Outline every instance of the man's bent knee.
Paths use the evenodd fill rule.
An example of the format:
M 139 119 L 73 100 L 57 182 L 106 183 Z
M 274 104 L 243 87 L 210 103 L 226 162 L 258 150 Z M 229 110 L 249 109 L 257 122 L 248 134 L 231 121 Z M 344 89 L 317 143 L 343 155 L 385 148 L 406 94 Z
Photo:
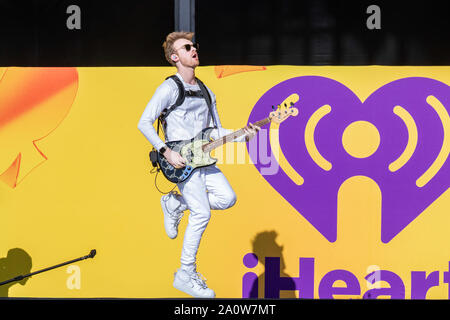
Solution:
M 221 199 L 221 204 L 224 210 L 225 209 L 232 207 L 235 204 L 237 200 L 236 195 L 233 191 L 232 193 L 229 193 Z

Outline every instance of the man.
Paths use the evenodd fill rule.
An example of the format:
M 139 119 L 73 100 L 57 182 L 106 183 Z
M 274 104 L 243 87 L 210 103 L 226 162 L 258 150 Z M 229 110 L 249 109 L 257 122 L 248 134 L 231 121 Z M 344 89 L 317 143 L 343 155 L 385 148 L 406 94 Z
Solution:
M 177 236 L 179 223 L 185 210 L 189 209 L 190 213 L 187 227 L 185 233 L 181 257 L 181 266 L 175 274 L 174 287 L 194 297 L 214 298 L 216 294 L 206 284 L 196 269 L 196 257 L 202 235 L 211 217 L 211 210 L 222 210 L 232 207 L 236 201 L 236 195 L 225 177 L 216 165 L 196 169 L 189 178 L 177 185 L 181 195 L 174 191 L 161 197 L 161 204 L 164 215 L 164 224 L 167 235 L 173 239 Z M 170 141 L 191 139 L 205 127 L 212 127 L 216 122 L 217 128 L 211 133 L 211 138 L 216 139 L 232 132 L 232 130 L 222 128 L 216 106 L 216 99 L 212 91 L 208 88 L 211 99 L 212 117 L 205 99 L 201 96 L 186 96 L 184 102 L 171 111 L 165 119 L 165 140 Z M 178 87 L 174 80 L 166 79 L 157 89 L 147 106 L 138 124 L 139 129 L 156 149 L 161 152 L 171 165 L 178 169 L 185 165 L 185 160 L 179 153 L 168 148 L 158 135 L 153 125 L 156 120 L 164 110 L 175 104 L 179 93 Z M 173 32 L 168 35 L 163 45 L 166 59 L 169 63 L 177 68 L 177 76 L 182 83 L 186 91 L 201 92 L 195 76 L 195 68 L 199 65 L 198 46 L 192 42 L 194 34 L 189 32 Z M 246 135 L 235 140 L 240 142 L 247 141 L 253 137 L 260 128 L 249 123 L 245 128 Z

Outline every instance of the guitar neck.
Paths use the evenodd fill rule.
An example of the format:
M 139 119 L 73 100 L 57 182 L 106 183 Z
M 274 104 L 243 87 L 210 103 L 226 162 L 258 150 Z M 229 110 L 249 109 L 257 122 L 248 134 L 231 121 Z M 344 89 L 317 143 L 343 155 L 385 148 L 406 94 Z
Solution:
M 246 134 L 243 127 L 240 129 L 231 133 L 211 142 L 207 143 L 203 146 L 203 151 L 205 152 L 209 152 L 221 146 L 226 143 L 233 141 L 237 138 L 238 138 Z M 254 123 L 252 123 L 256 126 L 261 127 L 268 123 L 272 122 L 271 121 L 270 116 L 266 118 L 261 120 Z

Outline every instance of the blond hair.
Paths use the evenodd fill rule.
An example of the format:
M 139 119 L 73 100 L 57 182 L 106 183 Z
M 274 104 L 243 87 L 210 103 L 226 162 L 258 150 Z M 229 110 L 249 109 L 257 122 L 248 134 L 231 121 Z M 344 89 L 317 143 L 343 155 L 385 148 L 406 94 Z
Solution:
M 186 39 L 190 41 L 192 41 L 193 36 L 194 38 L 194 32 L 178 31 L 177 32 L 173 32 L 167 35 L 166 40 L 163 44 L 164 52 L 166 60 L 172 65 L 175 66 L 175 62 L 172 61 L 171 56 L 175 51 L 174 50 L 173 45 L 176 40 L 181 39 Z

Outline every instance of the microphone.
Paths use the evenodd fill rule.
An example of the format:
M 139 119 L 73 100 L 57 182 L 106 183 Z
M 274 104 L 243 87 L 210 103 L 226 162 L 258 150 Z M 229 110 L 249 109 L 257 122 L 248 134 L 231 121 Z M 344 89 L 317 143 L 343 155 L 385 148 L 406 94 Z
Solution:
M 91 250 L 88 256 L 90 258 L 94 258 L 96 254 L 96 250 L 94 249 L 92 250 Z

